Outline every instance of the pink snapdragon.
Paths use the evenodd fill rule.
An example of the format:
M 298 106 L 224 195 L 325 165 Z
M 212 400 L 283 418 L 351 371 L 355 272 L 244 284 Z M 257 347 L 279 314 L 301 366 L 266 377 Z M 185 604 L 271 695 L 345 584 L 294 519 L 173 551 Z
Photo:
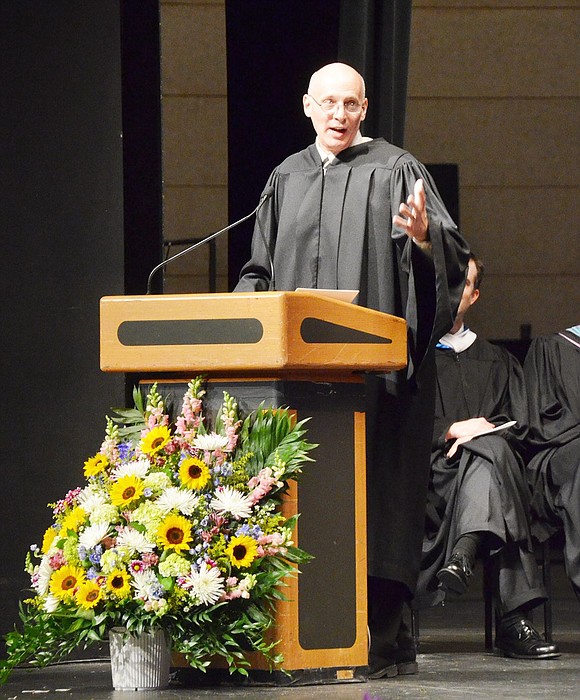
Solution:
M 228 601 L 241 598 L 246 599 L 250 599 L 250 592 L 249 592 L 254 585 L 255 581 L 250 577 L 245 577 L 240 581 L 235 577 L 229 577 L 226 581 L 226 590 L 219 599 L 222 601 Z
M 273 475 L 272 469 L 269 466 L 261 470 L 258 475 L 251 478 L 248 483 L 248 487 L 253 490 L 248 495 L 254 505 L 268 494 L 274 485 L 281 485 Z
M 257 539 L 258 544 L 257 553 L 257 557 L 273 556 L 280 554 L 284 555 L 287 551 L 285 545 L 285 536 L 281 533 L 274 533 L 267 535 L 263 535 Z
M 119 452 L 116 439 L 113 437 L 107 436 L 102 443 L 99 450 L 99 453 L 105 455 L 111 464 L 115 464 L 119 458 Z
M 176 428 L 175 432 L 182 440 L 189 441 L 193 439 L 199 427 L 203 420 L 201 413 L 202 409 L 202 401 L 199 399 L 186 394 L 183 399 L 181 413 L 175 422 Z
M 143 437 L 154 428 L 156 427 L 169 425 L 169 416 L 163 413 L 163 408 L 157 408 L 151 407 L 151 413 L 147 416 L 146 427 L 141 433 L 142 437 Z
M 239 436 L 237 432 L 241 424 L 241 420 L 234 423 L 230 422 L 228 423 L 228 418 L 223 422 L 225 422 L 225 432 L 228 439 L 228 444 L 225 449 L 230 452 L 234 450 L 237 444 Z
M 213 453 L 214 461 L 216 466 L 221 466 L 226 459 L 226 454 L 223 450 L 218 448 Z M 204 459 L 209 466 L 211 463 L 211 452 L 205 452 Z M 229 449 L 229 442 L 228 445 L 226 449 Z

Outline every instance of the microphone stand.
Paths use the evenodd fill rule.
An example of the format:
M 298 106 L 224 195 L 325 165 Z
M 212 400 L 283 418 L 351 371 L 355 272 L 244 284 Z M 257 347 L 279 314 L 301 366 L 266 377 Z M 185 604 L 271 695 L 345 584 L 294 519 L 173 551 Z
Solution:
M 156 272 L 163 268 L 171 262 L 207 243 L 236 226 L 244 222 L 256 214 L 261 207 L 271 195 L 273 191 L 269 190 L 262 197 L 260 201 L 254 210 L 244 217 L 199 241 L 163 261 L 153 268 L 149 275 L 147 283 L 147 295 L 151 294 L 151 288 L 152 280 Z

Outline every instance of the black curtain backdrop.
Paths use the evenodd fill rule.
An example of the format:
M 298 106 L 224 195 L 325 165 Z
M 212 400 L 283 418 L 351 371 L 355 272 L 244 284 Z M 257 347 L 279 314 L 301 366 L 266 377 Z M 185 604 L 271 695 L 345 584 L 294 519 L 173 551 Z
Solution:
M 22 567 L 29 544 L 40 543 L 52 516 L 47 504 L 63 497 L 69 489 L 84 485 L 83 462 L 100 448 L 110 408 L 126 405 L 125 377 L 99 371 L 99 301 L 102 296 L 144 290 L 152 253 L 160 238 L 159 119 L 159 29 L 157 0 L 101 0 L 89 3 L 76 0 L 17 0 L 0 3 L 0 82 L 2 89 L 0 144 L 0 230 L 3 246 L 0 280 L 2 360 L 0 463 L 3 484 L 0 490 L 0 636 L 10 630 L 18 620 L 17 603 L 22 588 L 30 582 Z M 133 234 L 125 242 L 125 224 Z
M 340 7 L 339 42 L 338 59 L 353 66 L 364 76 L 369 100 L 369 109 L 363 127 L 364 133 L 372 137 L 381 136 L 400 147 L 404 146 L 404 134 L 412 0 L 341 0 Z
M 283 2 L 226 0 L 227 61 L 228 77 L 229 218 L 232 222 L 252 210 L 270 173 L 286 156 L 305 147 L 315 139 L 312 125 L 303 113 L 301 101 L 312 73 L 324 64 L 338 60 L 350 63 L 365 76 L 370 105 L 364 133 L 373 137 L 382 136 L 402 145 L 405 108 L 411 0 L 287 0 Z M 229 234 L 229 289 L 236 284 L 240 269 L 249 256 L 253 222 L 249 221 Z
M 162 180 L 160 19 L 158 0 L 120 0 L 120 16 L 123 143 L 123 167 L 125 286 L 125 294 L 146 294 L 149 272 L 162 260 Z M 152 292 L 162 292 L 162 275 L 157 275 L 152 284 Z M 128 400 L 131 395 L 129 386 Z

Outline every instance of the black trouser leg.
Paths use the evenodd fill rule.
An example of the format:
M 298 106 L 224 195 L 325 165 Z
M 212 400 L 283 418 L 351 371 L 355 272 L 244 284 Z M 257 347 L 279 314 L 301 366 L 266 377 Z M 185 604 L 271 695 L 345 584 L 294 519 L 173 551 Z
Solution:
M 409 593 L 407 587 L 400 582 L 374 577 L 368 577 L 369 626 L 371 638 L 371 646 L 370 653 L 383 657 L 389 657 L 397 647 L 397 636 L 401 627 L 404 605 L 409 599 Z

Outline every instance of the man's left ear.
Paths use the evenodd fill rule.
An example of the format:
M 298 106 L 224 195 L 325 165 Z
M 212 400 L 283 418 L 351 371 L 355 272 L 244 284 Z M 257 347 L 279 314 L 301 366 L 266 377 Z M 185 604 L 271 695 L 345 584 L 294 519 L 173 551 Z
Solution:
M 363 101 L 363 103 L 361 119 L 360 121 L 364 121 L 365 120 L 368 107 L 368 100 L 366 97 Z

